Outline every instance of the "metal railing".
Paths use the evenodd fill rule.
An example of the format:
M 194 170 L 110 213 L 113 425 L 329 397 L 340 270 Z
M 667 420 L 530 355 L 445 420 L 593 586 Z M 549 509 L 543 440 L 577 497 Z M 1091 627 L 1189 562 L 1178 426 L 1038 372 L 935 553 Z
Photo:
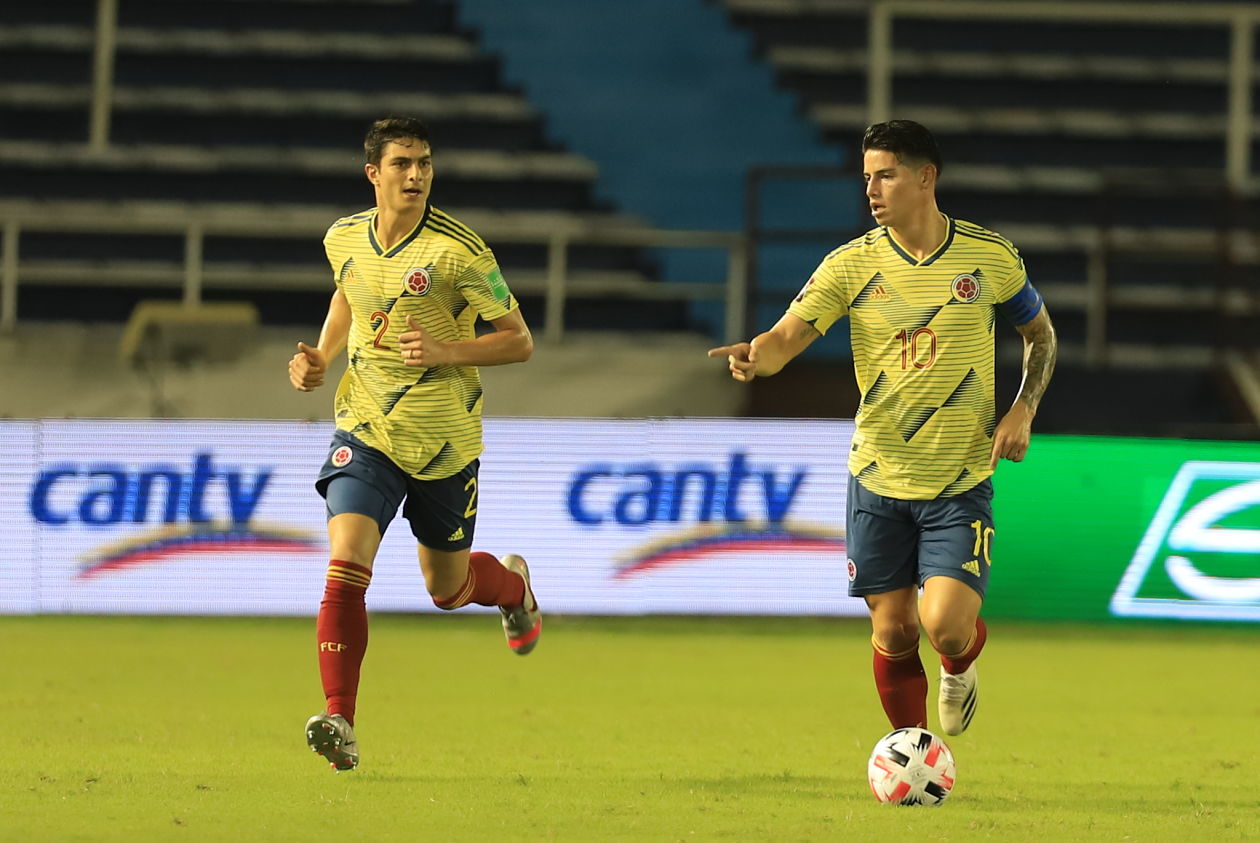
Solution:
M 1233 189 L 1242 190 L 1251 182 L 1252 98 L 1255 28 L 1260 19 L 1260 8 L 1257 4 L 1183 3 L 1157 2 L 1152 3 L 1054 2 L 1043 0 L 1003 3 L 984 0 L 873 0 L 869 7 L 868 32 L 869 61 L 867 95 L 868 123 L 883 122 L 893 114 L 892 80 L 893 70 L 893 27 L 896 17 L 945 19 L 1018 20 L 1033 22 L 1111 22 L 1174 26 L 1225 25 L 1230 31 L 1226 149 L 1226 178 Z
M 766 190 L 768 184 L 776 182 L 832 182 L 858 178 L 856 168 L 831 165 L 792 165 L 758 164 L 747 168 L 744 185 L 744 232 L 748 242 L 746 275 L 748 279 L 745 314 L 750 321 L 746 326 L 746 337 L 753 337 L 766 326 L 754 324 L 761 299 L 758 280 L 760 276 L 760 247 L 830 243 L 834 245 L 819 250 L 819 257 L 835 245 L 846 240 L 852 233 L 822 226 L 805 228 L 767 225 L 765 219 Z M 856 189 L 852 201 L 855 212 L 860 213 L 859 203 L 864 210 L 866 197 Z
M 543 339 L 560 343 L 565 334 L 565 305 L 572 298 L 618 297 L 665 301 L 725 301 L 724 335 L 728 341 L 742 337 L 746 299 L 746 247 L 742 234 L 731 232 L 586 226 L 571 229 L 529 230 L 508 226 L 500 230 L 482 227 L 479 232 L 492 243 L 545 244 L 548 253 L 543 281 L 525 280 L 512 283 L 518 294 L 541 294 L 544 299 Z M 66 231 L 143 234 L 177 234 L 183 237 L 182 300 L 191 307 L 200 302 L 206 284 L 204 245 L 206 236 L 221 235 L 264 238 L 306 236 L 319 238 L 333 215 L 314 218 L 245 211 L 233 207 L 230 217 L 211 207 L 177 210 L 163 209 L 121 216 L 114 211 L 83 208 L 0 210 L 4 249 L 0 264 L 0 334 L 15 330 L 22 264 L 19 258 L 21 234 L 31 231 Z M 578 245 L 624 246 L 657 249 L 718 249 L 727 251 L 725 280 L 710 282 L 657 282 L 627 278 L 588 279 L 575 286 L 569 267 L 570 247 Z M 113 101 L 115 52 L 118 39 L 118 0 L 97 0 L 88 145 L 89 152 L 102 153 L 109 148 Z M 327 276 L 313 271 L 308 287 L 313 290 L 327 288 Z
M 756 266 L 756 251 L 740 233 L 636 229 L 525 231 L 509 229 L 503 231 L 481 230 L 493 242 L 540 244 L 547 246 L 546 270 L 542 281 L 513 285 L 520 292 L 545 296 L 544 338 L 555 342 L 563 339 L 565 301 L 581 296 L 620 296 L 661 300 L 725 300 L 725 339 L 735 339 L 745 335 L 750 272 Z M 1227 81 L 1226 182 L 1237 195 L 1254 190 L 1251 158 L 1255 28 L 1260 19 L 1260 4 L 1065 2 L 1038 0 L 1004 3 L 987 0 L 829 0 L 802 0 L 802 8 L 833 6 L 868 14 L 868 71 L 866 105 L 868 122 L 877 122 L 893 115 L 893 41 L 895 20 L 907 18 L 1079 22 L 1113 22 L 1168 26 L 1225 26 L 1230 32 Z M 185 242 L 182 285 L 185 302 L 197 302 L 206 283 L 203 245 L 206 235 L 227 234 L 263 237 L 318 236 L 327 219 L 313 225 L 258 216 L 239 226 L 194 209 L 172 216 L 124 219 L 112 214 L 67 214 L 63 212 L 2 214 L 4 254 L 0 263 L 0 331 L 13 331 L 17 317 L 17 292 L 22 266 L 18 254 L 23 231 L 92 231 L 181 234 Z M 609 278 L 601 283 L 574 285 L 569 266 L 570 246 L 590 244 L 659 248 L 717 248 L 727 250 L 727 276 L 725 282 L 661 284 Z M 98 0 L 89 127 L 89 147 L 99 151 L 109 147 L 119 0 Z M 1085 299 L 1088 358 L 1096 362 L 1106 359 L 1108 291 L 1106 254 L 1115 237 L 1100 228 L 1077 239 L 1090 260 Z M 320 289 L 325 282 L 317 275 L 311 279 L 311 289 Z
M 1226 151 L 1228 184 L 1240 190 L 1251 178 L 1251 152 L 1255 29 L 1260 20 L 1260 5 L 1249 3 L 1175 3 L 1056 2 L 1052 0 L 1024 0 L 1015 4 L 986 0 L 862 0 L 868 11 L 868 64 L 867 97 L 868 123 L 882 122 L 892 116 L 893 30 L 896 18 L 1015 20 L 1035 22 L 1108 22 L 1171 26 L 1228 26 L 1230 33 Z M 97 0 L 89 142 L 93 149 L 102 150 L 109 144 L 115 54 L 118 28 L 118 0 Z
M 858 19 L 867 15 L 867 53 L 866 124 L 881 122 L 898 115 L 893 98 L 894 21 L 907 18 L 1038 22 L 1123 23 L 1162 26 L 1226 26 L 1230 32 L 1228 71 L 1221 83 L 1229 89 L 1222 188 L 1211 202 L 1224 202 L 1257 193 L 1251 158 L 1255 28 L 1260 19 L 1260 4 L 1057 2 L 1029 0 L 1013 3 L 972 0 L 808 0 L 760 3 L 756 0 L 731 0 L 733 6 L 789 15 L 795 7 L 802 14 L 829 10 Z M 1109 279 L 1109 262 L 1134 253 L 1158 253 L 1194 256 L 1213 263 L 1218 272 L 1202 301 L 1181 301 L 1179 305 L 1215 311 L 1220 320 L 1234 326 L 1260 318 L 1260 291 L 1241 283 L 1225 289 L 1221 278 L 1253 270 L 1259 262 L 1256 239 L 1242 214 L 1228 219 L 1214 219 L 1200 230 L 1161 231 L 1160 242 L 1152 242 L 1151 233 L 1113 220 L 1084 220 L 1065 225 L 1013 226 L 1006 232 L 1019 244 L 1078 252 L 1084 256 L 1086 270 L 1078 289 L 1055 291 L 1070 293 L 1071 305 L 1085 312 L 1084 361 L 1095 367 L 1110 362 L 1109 315 L 1116 307 L 1168 309 L 1168 290 L 1116 290 Z M 769 164 L 750 167 L 746 175 L 745 230 L 749 237 L 750 315 L 758 296 L 758 247 L 765 244 L 811 241 L 825 233 L 818 229 L 767 229 L 760 220 L 759 197 L 767 180 L 834 180 L 850 177 L 857 183 L 860 166 L 841 168 Z M 1106 198 L 1110 177 L 1100 168 L 1091 206 Z M 1222 348 L 1227 344 L 1231 331 L 1217 337 Z M 862 198 L 855 187 L 855 203 Z
M 728 232 L 586 227 L 545 231 L 480 229 L 490 243 L 542 244 L 548 248 L 543 278 L 512 281 L 516 294 L 541 295 L 544 300 L 543 340 L 559 343 L 564 338 L 566 301 L 575 298 L 615 297 L 667 301 L 713 300 L 725 302 L 724 335 L 730 341 L 743 335 L 746 294 L 746 245 L 742 234 Z M 316 242 L 335 214 L 311 212 L 281 214 L 233 207 L 229 213 L 211 207 L 175 209 L 167 206 L 130 203 L 126 214 L 104 207 L 70 206 L 0 210 L 0 224 L 3 230 L 3 258 L 0 262 L 0 332 L 9 333 L 16 328 L 18 292 L 22 274 L 20 239 L 25 232 L 81 232 L 180 236 L 184 244 L 181 277 L 173 282 L 181 287 L 183 303 L 193 307 L 201 302 L 204 288 L 215 285 L 207 280 L 204 247 L 207 236 L 229 236 L 254 238 L 309 237 Z M 629 278 L 592 279 L 574 286 L 569 268 L 570 248 L 579 245 L 589 245 L 724 250 L 727 254 L 725 279 L 711 282 L 667 283 Z M 286 289 L 330 290 L 328 272 L 312 267 L 308 281 L 283 284 Z M 240 289 L 267 283 L 244 276 L 222 286 Z
M 1248 335 L 1254 345 L 1260 338 L 1260 327 L 1248 333 L 1250 325 L 1260 326 L 1260 288 L 1253 282 L 1240 284 L 1235 276 L 1260 269 L 1260 236 L 1248 229 L 1227 185 L 1205 199 L 1206 186 L 1186 187 L 1184 193 L 1221 206 L 1211 226 L 1200 229 L 1165 229 L 1156 233 L 1112 219 L 1105 206 L 1114 182 L 1103 177 L 1094 220 L 1071 225 L 1014 225 L 1000 227 L 1025 253 L 1074 252 L 1084 256 L 1084 274 L 1077 284 L 1038 284 L 1052 307 L 1084 311 L 1083 363 L 1096 367 L 1112 363 L 1107 325 L 1114 310 L 1183 311 L 1215 314 L 1222 324 L 1216 334 L 1217 347 L 1245 346 Z M 748 168 L 745 183 L 745 232 L 748 243 L 748 302 L 744 313 L 754 319 L 760 299 L 759 247 L 827 242 L 838 243 L 860 232 L 814 227 L 773 227 L 766 224 L 762 213 L 767 185 L 777 182 L 831 182 L 848 179 L 858 184 L 857 167 L 760 164 Z M 1211 281 L 1190 292 L 1182 288 L 1118 288 L 1112 284 L 1109 266 L 1118 259 L 1155 256 L 1192 261 L 1211 267 Z M 865 195 L 855 185 L 852 197 L 858 217 L 866 213 Z M 749 336 L 763 326 L 748 325 Z

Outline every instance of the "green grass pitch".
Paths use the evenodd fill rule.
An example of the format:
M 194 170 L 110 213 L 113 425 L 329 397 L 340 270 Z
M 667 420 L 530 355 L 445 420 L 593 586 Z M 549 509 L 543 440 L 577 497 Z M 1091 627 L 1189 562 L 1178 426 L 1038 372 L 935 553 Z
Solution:
M 311 620 L 0 617 L 6 676 L 0 695 L 5 730 L 0 778 L 0 838 L 18 840 L 691 840 L 1241 840 L 1260 836 L 1260 628 L 1196 626 L 1057 626 L 994 621 L 981 665 L 981 705 L 970 732 L 949 740 L 959 767 L 952 798 L 936 809 L 877 805 L 865 782 L 866 755 L 887 727 L 872 687 L 866 621 L 805 619 L 548 618 L 539 650 L 523 659 L 506 650 L 495 614 L 439 616 L 374 616 L 359 706 L 360 770 L 338 775 L 306 748 L 301 727 L 321 706 Z

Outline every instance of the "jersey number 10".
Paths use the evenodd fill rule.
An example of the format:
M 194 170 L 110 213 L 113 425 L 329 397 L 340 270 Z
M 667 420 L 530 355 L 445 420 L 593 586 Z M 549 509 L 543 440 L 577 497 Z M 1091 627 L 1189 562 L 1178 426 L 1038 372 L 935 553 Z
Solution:
M 937 356 L 937 338 L 934 332 L 927 328 L 919 328 L 909 334 L 904 328 L 895 335 L 901 342 L 901 370 L 907 370 L 911 364 L 917 369 L 927 369 L 933 365 Z M 927 360 L 922 360 L 924 343 L 927 347 Z

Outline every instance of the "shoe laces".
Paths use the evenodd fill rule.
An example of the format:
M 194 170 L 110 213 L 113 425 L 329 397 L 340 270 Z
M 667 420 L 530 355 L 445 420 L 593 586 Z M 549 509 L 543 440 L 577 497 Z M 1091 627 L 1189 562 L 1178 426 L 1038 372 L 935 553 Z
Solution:
M 968 685 L 964 674 L 946 674 L 941 675 L 940 694 L 947 702 L 960 705 L 965 699 Z

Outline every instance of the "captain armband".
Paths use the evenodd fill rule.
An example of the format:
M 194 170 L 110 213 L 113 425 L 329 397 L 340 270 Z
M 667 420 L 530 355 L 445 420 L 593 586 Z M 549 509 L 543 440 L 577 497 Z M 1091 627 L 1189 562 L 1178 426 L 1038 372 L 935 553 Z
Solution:
M 1005 301 L 997 304 L 998 309 L 1016 326 L 1024 325 L 1036 317 L 1043 305 L 1043 299 L 1039 292 L 1033 287 L 1030 281 L 1026 280 L 1024 285 L 1017 294 Z

